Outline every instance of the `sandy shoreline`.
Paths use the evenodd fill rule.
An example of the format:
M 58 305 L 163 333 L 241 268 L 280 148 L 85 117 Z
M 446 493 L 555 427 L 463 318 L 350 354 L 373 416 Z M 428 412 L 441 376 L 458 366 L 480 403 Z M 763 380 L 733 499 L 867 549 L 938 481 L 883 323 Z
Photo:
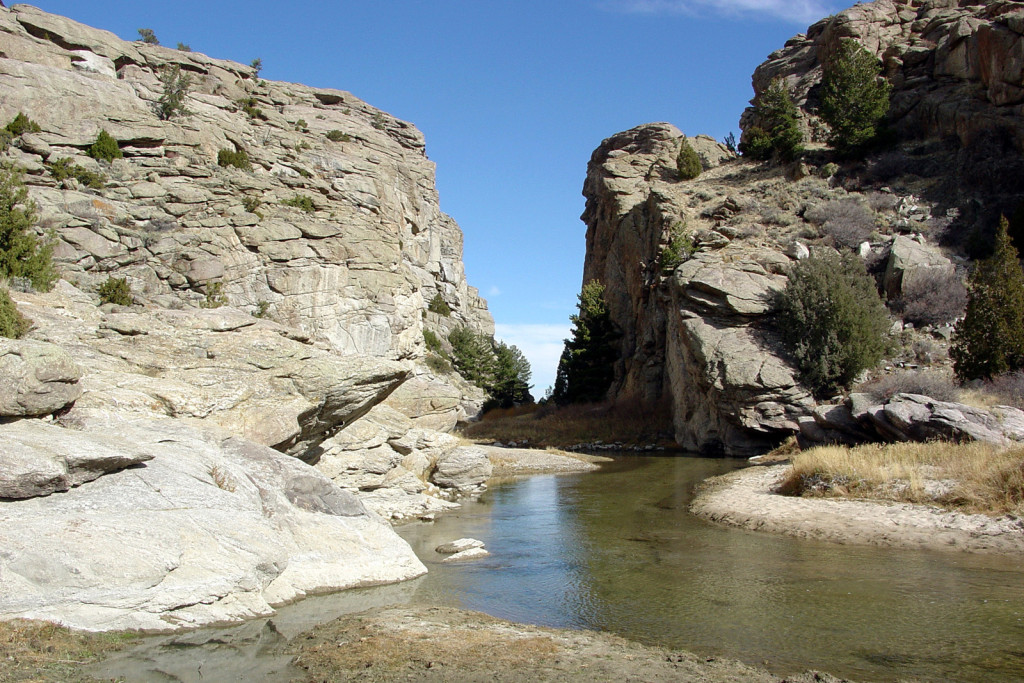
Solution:
M 781 533 L 797 537 L 848 544 L 865 544 L 897 548 L 959 551 L 1024 555 L 1024 521 L 1006 516 L 998 518 L 947 511 L 936 507 L 890 502 L 788 497 L 770 493 L 786 472 L 785 464 L 766 467 L 752 467 L 707 480 L 690 508 L 694 514 L 710 521 L 753 530 Z
M 482 445 L 476 445 L 486 453 L 493 467 L 492 478 L 504 478 L 525 475 L 583 472 L 598 470 L 601 462 L 609 462 L 611 458 L 581 453 L 572 453 L 554 450 L 524 449 Z

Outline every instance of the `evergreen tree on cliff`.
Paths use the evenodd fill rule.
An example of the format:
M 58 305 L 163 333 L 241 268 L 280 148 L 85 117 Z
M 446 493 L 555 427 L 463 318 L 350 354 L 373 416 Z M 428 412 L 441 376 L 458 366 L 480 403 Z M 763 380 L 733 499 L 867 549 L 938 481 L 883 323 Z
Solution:
M 578 313 L 570 317 L 573 326 L 571 339 L 565 339 L 565 347 L 560 359 L 552 399 L 559 404 L 596 402 L 604 399 L 614 377 L 614 363 L 618 357 L 616 341 L 620 335 L 611 320 L 604 294 L 604 286 L 598 281 L 594 280 L 585 284 L 579 297 Z
M 877 58 L 852 39 L 846 39 L 825 66 L 822 82 L 821 117 L 831 128 L 828 140 L 833 149 L 844 155 L 854 155 L 862 151 L 876 139 L 883 121 L 889 110 L 891 85 L 881 75 L 881 64 Z
M 785 162 L 791 161 L 798 157 L 802 151 L 803 136 L 798 123 L 797 108 L 790 97 L 785 81 L 776 77 L 753 105 L 757 115 L 758 125 L 746 131 L 738 150 L 745 156 L 757 160 L 766 160 L 775 159 Z
M 1008 223 L 1005 217 L 1000 220 L 992 256 L 978 262 L 968 278 L 968 302 L 965 317 L 956 328 L 950 351 L 957 377 L 962 381 L 990 377 L 1007 372 L 1024 368 L 1024 275 L 1018 259 L 1018 254 L 1008 235 Z

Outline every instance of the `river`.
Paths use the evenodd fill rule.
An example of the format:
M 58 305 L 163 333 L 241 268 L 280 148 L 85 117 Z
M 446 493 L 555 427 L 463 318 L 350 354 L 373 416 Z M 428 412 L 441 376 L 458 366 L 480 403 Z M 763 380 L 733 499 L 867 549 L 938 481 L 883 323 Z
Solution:
M 859 681 L 1024 681 L 1024 567 L 1018 558 L 843 546 L 720 527 L 695 518 L 686 511 L 697 483 L 740 466 L 742 461 L 688 457 L 618 457 L 595 474 L 535 476 L 497 484 L 478 500 L 431 523 L 413 523 L 398 528 L 431 571 L 426 577 L 400 585 L 309 599 L 283 609 L 278 616 L 236 629 L 211 630 L 156 640 L 107 664 L 102 673 L 130 678 L 160 669 L 178 680 L 230 680 L 232 671 L 261 674 L 263 680 L 288 677 L 287 662 L 260 658 L 270 648 L 315 623 L 346 612 L 387 604 L 424 603 L 478 610 L 506 619 L 551 626 L 605 630 L 645 643 L 734 658 L 784 674 L 814 668 Z M 462 536 L 484 540 L 491 555 L 475 562 L 442 564 L 433 547 Z M 190 650 L 188 666 L 172 663 L 182 649 Z M 208 666 L 197 677 L 187 675 L 197 660 Z

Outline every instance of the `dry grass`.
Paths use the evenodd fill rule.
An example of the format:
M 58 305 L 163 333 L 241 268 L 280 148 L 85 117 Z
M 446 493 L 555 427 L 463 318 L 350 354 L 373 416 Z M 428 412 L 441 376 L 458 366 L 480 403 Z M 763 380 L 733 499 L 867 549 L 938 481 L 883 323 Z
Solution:
M 1024 446 L 1008 450 L 981 443 L 962 444 L 935 442 L 923 444 L 864 445 L 855 448 L 821 447 L 802 452 L 793 458 L 792 469 L 779 491 L 793 495 L 865 498 L 936 504 L 949 509 L 994 515 L 1007 514 L 1024 515 Z
M 80 672 L 83 666 L 98 661 L 105 653 L 120 649 L 137 638 L 135 634 L 120 632 L 103 634 L 79 632 L 45 622 L 21 620 L 0 622 L 0 681 L 79 681 L 94 680 Z
M 672 419 L 669 405 L 666 401 L 651 405 L 632 401 L 621 401 L 613 403 L 585 404 L 560 407 L 523 408 L 490 411 L 478 422 L 471 424 L 463 430 L 462 436 L 475 441 L 527 441 L 534 447 L 563 447 L 599 441 L 606 443 L 620 442 L 629 445 L 641 445 L 670 442 L 672 438 Z

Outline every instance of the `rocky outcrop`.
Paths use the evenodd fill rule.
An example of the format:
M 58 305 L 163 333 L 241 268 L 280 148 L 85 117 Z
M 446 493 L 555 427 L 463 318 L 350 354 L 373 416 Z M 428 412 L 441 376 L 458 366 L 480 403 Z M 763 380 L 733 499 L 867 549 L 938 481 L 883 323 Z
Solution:
M 890 120 L 893 128 L 903 139 L 952 141 L 953 157 L 938 172 L 950 181 L 943 186 L 944 199 L 973 211 L 971 199 L 985 195 L 984 217 L 989 221 L 1001 211 L 1010 215 L 1024 196 L 1024 130 L 1018 110 L 1024 101 L 1024 3 L 995 0 L 968 3 L 955 0 L 925 0 L 910 2 L 881 0 L 859 4 L 813 24 L 805 34 L 795 36 L 757 68 L 752 79 L 756 98 L 776 78 L 784 79 L 802 114 L 803 126 L 812 139 L 823 140 L 828 127 L 817 118 L 822 67 L 844 39 L 853 39 L 882 60 L 885 76 L 893 86 Z M 757 123 L 754 109 L 747 109 L 740 126 L 746 130 Z M 914 163 L 903 159 L 907 171 Z
M 584 193 L 588 201 L 582 218 L 587 224 L 587 251 L 583 279 L 603 282 L 610 315 L 621 333 L 620 359 L 609 396 L 617 400 L 656 401 L 671 398 L 676 441 L 688 449 L 754 455 L 798 429 L 797 419 L 814 405 L 806 391 L 799 387 L 792 370 L 779 356 L 778 342 L 762 320 L 774 310 L 774 299 L 785 283 L 784 271 L 791 261 L 780 249 L 739 239 L 737 228 L 713 217 L 716 211 L 732 212 L 728 198 L 706 212 L 713 219 L 704 221 L 692 198 L 708 187 L 679 181 L 674 165 L 683 135 L 670 124 L 647 124 L 606 139 L 591 158 Z M 674 271 L 661 268 L 661 254 L 676 233 L 689 236 L 694 250 Z M 712 173 L 730 156 L 725 147 L 700 135 L 689 139 Z
M 111 474 L 62 494 L 0 504 L 0 618 L 46 619 L 89 630 L 131 629 L 166 630 L 229 622 L 272 613 L 272 606 L 294 600 L 308 593 L 393 582 L 421 575 L 426 570 L 410 549 L 381 518 L 367 512 L 358 500 L 297 459 L 216 429 L 193 427 L 181 421 L 146 419 L 119 420 L 110 415 L 81 422 L 79 431 L 52 427 L 72 453 L 115 439 L 152 458 L 144 466 Z M 0 424 L 0 441 L 7 444 L 12 426 Z
M 867 394 L 852 393 L 843 404 L 818 406 L 812 416 L 800 419 L 800 437 L 806 444 L 837 443 L 855 444 L 870 441 L 895 442 L 949 440 L 961 442 L 978 441 L 1004 446 L 1024 440 L 1024 411 L 1008 406 L 996 406 L 989 411 L 955 402 L 942 401 L 918 394 L 900 393 L 885 401 L 877 401 Z
M 18 286 L 11 296 L 32 325 L 25 339 L 0 344 L 0 618 L 42 618 L 86 629 L 178 629 L 271 614 L 273 606 L 316 592 L 406 580 L 426 570 L 384 519 L 451 508 L 443 493 L 460 490 L 461 483 L 432 484 L 429 477 L 459 443 L 441 430 L 476 414 L 482 393 L 425 368 L 425 329 L 443 337 L 456 325 L 491 334 L 494 327 L 485 303 L 463 277 L 461 231 L 440 209 L 421 133 L 344 92 L 259 80 L 251 68 L 195 53 L 133 43 L 28 6 L 0 7 L 0 123 L 23 111 L 42 129 L 18 135 L 0 153 L 0 163 L 20 168 L 39 215 L 38 233 L 53 236 L 54 257 L 63 278 L 49 294 Z M 187 112 L 158 117 L 157 104 L 172 73 L 188 75 Z M 109 277 L 126 277 L 136 301 L 130 307 L 102 303 L 96 291 Z M 85 154 L 103 129 L 116 139 L 125 158 L 99 162 Z M 56 178 L 55 168 L 78 165 L 78 177 Z M 437 297 L 452 311 L 444 315 L 426 310 Z M 223 152 L 234 152 L 239 164 L 223 166 Z
M 438 293 L 453 311 L 437 328 L 465 324 L 478 331 L 493 334 L 493 323 L 483 300 L 464 278 L 461 230 L 439 207 L 432 164 L 425 156 L 423 135 L 410 124 L 396 119 L 345 92 L 258 79 L 250 67 L 197 54 L 125 40 L 23 4 L 0 10 L 0 121 L 6 122 L 22 111 L 41 126 L 42 132 L 20 136 L 8 152 L 8 161 L 24 169 L 42 219 L 40 230 L 52 230 L 58 239 L 55 252 L 62 273 L 90 292 L 109 276 L 126 277 L 138 298 L 167 307 L 202 304 L 211 292 L 236 307 L 300 329 L 338 351 L 394 359 L 421 357 L 427 304 Z M 158 77 L 173 67 L 192 78 L 187 115 L 160 121 L 154 109 L 164 87 Z M 74 180 L 55 181 L 45 165 L 63 158 L 106 177 L 102 189 L 91 189 Z M 126 158 L 100 163 L 85 154 L 103 128 L 117 140 Z M 219 151 L 245 151 L 252 170 L 218 166 Z M 298 196 L 310 200 L 309 212 L 280 203 Z
M 0 417 L 37 417 L 52 414 L 70 405 L 81 396 L 82 390 L 78 382 L 82 375 L 82 371 L 65 351 L 55 345 L 26 340 L 22 341 L 0 338 L 0 387 L 5 388 L 0 395 Z

